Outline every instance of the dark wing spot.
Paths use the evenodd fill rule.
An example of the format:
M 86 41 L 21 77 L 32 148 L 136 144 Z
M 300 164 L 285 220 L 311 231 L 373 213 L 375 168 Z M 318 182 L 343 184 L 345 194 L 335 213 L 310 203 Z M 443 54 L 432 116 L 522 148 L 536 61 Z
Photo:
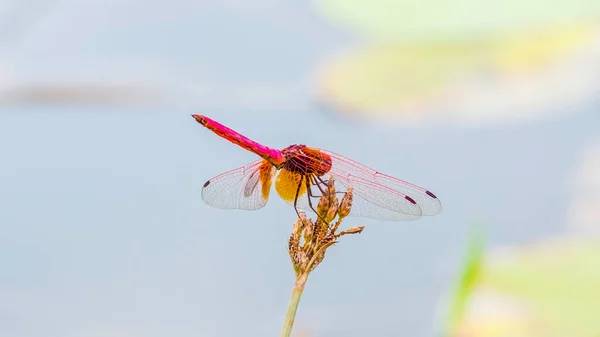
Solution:
M 206 181 L 206 182 L 203 186 L 204 188 L 208 186 L 210 184 L 210 180 Z
M 416 204 L 416 202 L 410 197 L 409 196 L 405 196 L 405 199 L 412 203 L 412 204 Z
M 431 192 L 430 191 L 426 191 L 426 194 L 431 197 L 435 199 L 437 199 L 437 197 Z

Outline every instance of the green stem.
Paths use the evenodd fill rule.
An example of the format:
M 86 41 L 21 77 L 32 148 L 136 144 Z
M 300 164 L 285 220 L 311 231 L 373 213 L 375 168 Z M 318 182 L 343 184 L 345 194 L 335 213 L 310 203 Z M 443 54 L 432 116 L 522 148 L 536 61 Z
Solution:
M 282 331 L 281 332 L 280 337 L 289 337 L 291 333 L 300 299 L 303 292 L 308 275 L 308 273 L 304 274 L 298 275 L 294 286 L 290 302 L 289 303 Z

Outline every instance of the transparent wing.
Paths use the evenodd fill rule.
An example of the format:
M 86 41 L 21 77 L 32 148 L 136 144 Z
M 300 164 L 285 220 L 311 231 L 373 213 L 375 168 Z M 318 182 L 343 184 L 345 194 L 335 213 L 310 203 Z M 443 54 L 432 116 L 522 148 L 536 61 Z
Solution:
M 384 220 L 402 221 L 409 220 L 415 220 L 421 218 L 421 209 L 416 205 L 404 198 L 404 195 L 393 190 L 386 189 L 376 185 L 372 182 L 360 178 L 354 177 L 350 180 L 341 176 L 334 179 L 339 201 L 343 197 L 342 193 L 347 191 L 348 188 L 353 187 L 353 201 L 350 216 L 366 217 Z M 310 187 L 311 193 L 305 193 L 298 198 L 296 206 L 300 209 L 311 212 L 310 203 L 316 209 L 322 193 L 316 183 Z M 293 205 L 293 200 L 285 200 L 288 204 Z M 379 193 L 372 193 L 373 189 L 379 189 Z M 320 183 L 321 187 L 325 189 L 325 184 Z M 398 212 L 399 208 L 405 212 Z M 385 189 L 384 193 L 380 192 Z
M 249 164 L 230 171 L 225 172 L 207 181 L 204 185 L 202 191 L 202 199 L 209 205 L 217 208 L 226 209 L 235 209 L 254 210 L 262 208 L 266 205 L 270 191 L 275 168 L 269 163 L 261 159 Z
M 331 157 L 332 165 L 331 170 L 324 176 L 333 175 L 337 181 L 346 187 L 354 187 L 354 193 L 372 205 L 369 210 L 364 212 L 368 217 L 372 213 L 376 213 L 375 208 L 383 208 L 389 211 L 401 213 L 405 215 L 415 217 L 435 215 L 441 212 L 442 206 L 438 198 L 431 192 L 424 188 L 377 171 L 341 155 L 326 150 L 318 149 Z M 373 217 L 380 218 L 378 215 Z
M 407 220 L 414 220 L 418 219 L 422 216 L 422 212 L 419 206 L 406 198 L 403 194 L 373 182 L 356 177 L 351 176 L 346 178 L 337 177 L 336 181 L 348 188 L 353 188 L 353 201 L 350 216 L 358 216 L 374 218 L 384 220 L 402 221 Z M 334 173 L 334 177 L 338 176 Z

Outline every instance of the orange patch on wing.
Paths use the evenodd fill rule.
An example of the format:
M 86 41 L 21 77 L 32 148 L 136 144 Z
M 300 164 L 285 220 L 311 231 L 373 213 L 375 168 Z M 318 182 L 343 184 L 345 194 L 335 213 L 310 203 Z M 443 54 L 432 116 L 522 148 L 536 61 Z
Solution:
M 262 197 L 266 200 L 268 199 L 270 192 L 272 182 L 274 166 L 264 159 L 258 169 L 260 176 L 260 180 L 262 187 Z
M 306 186 L 302 174 L 292 172 L 282 168 L 277 176 L 275 186 L 277 192 L 281 198 L 287 201 L 293 201 L 298 193 L 298 197 L 306 193 Z M 297 189 L 300 184 L 300 190 Z

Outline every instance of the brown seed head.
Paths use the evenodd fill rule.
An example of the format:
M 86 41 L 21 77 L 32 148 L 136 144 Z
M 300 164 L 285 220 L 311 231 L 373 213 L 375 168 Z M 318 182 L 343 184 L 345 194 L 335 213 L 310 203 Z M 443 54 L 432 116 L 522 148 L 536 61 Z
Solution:
M 353 197 L 352 188 L 349 188 L 342 199 L 342 200 L 339 207 L 338 215 L 340 219 L 342 219 L 347 216 L 348 216 L 351 210 Z
M 294 256 L 299 249 L 300 240 L 300 236 L 302 224 L 302 216 L 303 214 L 301 212 L 301 217 L 297 219 L 295 223 L 294 224 L 293 230 L 290 236 L 288 243 L 288 251 L 292 260 L 294 260 Z
M 338 212 L 338 209 L 339 203 L 337 198 L 334 198 L 330 205 L 325 217 L 324 217 L 327 222 L 329 223 L 334 220 Z
M 320 217 L 316 222 L 315 226 L 313 242 L 316 244 L 322 243 L 324 239 L 327 234 L 328 228 L 328 224 L 323 221 L 322 221 Z
M 326 215 L 329 209 L 329 200 L 328 196 L 324 195 L 320 198 L 317 208 L 317 210 L 319 217 L 320 218 L 324 218 Z
M 350 234 L 358 234 L 362 232 L 365 226 L 354 226 L 356 227 L 351 227 L 350 229 L 343 231 L 338 234 L 335 235 L 336 240 L 342 236 Z
M 331 177 L 327 184 L 319 201 L 317 208 L 318 216 L 314 222 L 301 211 L 296 222 L 289 240 L 289 254 L 297 277 L 305 277 L 322 262 L 325 256 L 326 251 L 330 246 L 334 245 L 341 236 L 348 234 L 356 234 L 362 232 L 364 226 L 353 227 L 347 230 L 336 234 L 343 218 L 349 215 L 352 204 L 352 189 L 348 189 L 341 200 L 337 199 L 333 177 Z
M 307 226 L 304 227 L 304 244 L 305 246 L 311 242 L 313 238 L 314 229 L 314 225 L 311 220 L 312 219 L 308 219 L 309 222 Z
M 352 227 L 345 231 L 344 232 L 348 234 L 357 234 L 362 232 L 365 227 L 366 226 L 354 226 L 356 227 Z
M 329 203 L 331 204 L 336 197 L 336 190 L 333 177 L 332 175 L 328 181 L 328 183 L 326 189 L 326 193 L 329 197 Z

